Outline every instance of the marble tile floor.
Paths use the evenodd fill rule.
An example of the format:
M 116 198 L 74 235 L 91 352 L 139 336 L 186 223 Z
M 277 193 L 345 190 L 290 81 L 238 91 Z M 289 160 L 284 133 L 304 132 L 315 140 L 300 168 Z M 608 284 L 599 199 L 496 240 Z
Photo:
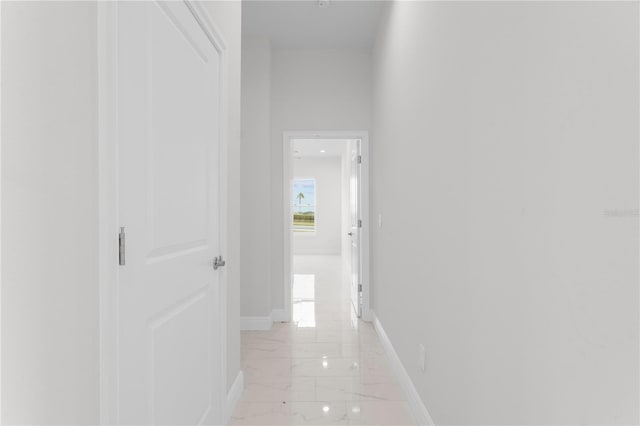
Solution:
M 242 332 L 242 366 L 245 382 L 245 391 L 231 419 L 231 425 L 416 425 L 402 389 L 397 382 L 373 327 L 355 317 L 349 298 L 349 284 L 343 273 L 340 256 L 296 256 L 294 260 L 293 319 L 292 323 L 276 323 L 271 330 Z

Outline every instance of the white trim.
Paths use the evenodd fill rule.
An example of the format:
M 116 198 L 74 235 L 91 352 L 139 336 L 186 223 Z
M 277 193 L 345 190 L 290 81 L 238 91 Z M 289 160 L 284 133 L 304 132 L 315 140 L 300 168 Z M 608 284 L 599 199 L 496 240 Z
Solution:
M 272 309 L 271 314 L 261 317 L 240 317 L 240 330 L 245 331 L 263 331 L 270 330 L 274 322 L 285 322 L 289 321 L 285 312 L 284 309 Z
M 284 131 L 283 136 L 283 166 L 282 170 L 283 184 L 283 234 L 283 275 L 284 287 L 283 291 L 284 321 L 291 321 L 292 299 L 291 293 L 293 276 L 292 271 L 293 256 L 292 245 L 292 233 L 291 218 L 292 208 L 289 195 L 292 188 L 291 163 L 292 156 L 291 139 L 360 139 L 362 160 L 361 167 L 361 217 L 363 224 L 361 230 L 361 251 L 363 296 L 362 319 L 371 322 L 370 285 L 370 170 L 369 139 L 367 131 Z
M 362 138 L 361 143 L 361 154 L 362 158 L 361 167 L 361 188 L 360 213 L 362 221 L 361 238 L 360 244 L 361 246 L 362 282 L 363 286 L 362 293 L 362 320 L 367 321 L 372 321 L 371 308 L 371 293 L 370 260 L 370 234 L 371 230 L 370 211 L 370 196 L 371 192 L 370 179 L 370 154 L 368 136 L 366 133 Z
M 240 331 L 263 331 L 270 330 L 274 322 L 287 322 L 288 320 L 284 309 L 275 309 L 267 316 L 248 316 L 240 317 Z
M 99 380 L 99 420 L 101 425 L 116 424 L 118 419 L 117 392 L 118 387 L 117 360 L 117 311 L 118 267 L 117 246 L 118 206 L 117 179 L 118 175 L 117 148 L 117 2 L 99 2 L 97 14 L 98 80 L 98 108 L 99 220 L 99 278 Z M 206 10 L 199 2 L 184 1 L 220 55 L 220 171 L 220 197 L 222 201 L 220 212 L 220 252 L 226 254 L 228 238 L 227 232 L 228 168 L 227 162 L 228 148 L 228 110 L 229 106 L 228 61 L 227 45 L 221 33 Z M 224 418 L 229 401 L 227 393 L 227 275 L 225 269 L 219 274 L 220 354 L 220 383 L 218 407 L 220 415 Z M 242 394 L 242 376 L 240 372 L 240 386 L 235 381 L 232 389 Z M 224 419 L 213 419 L 216 423 Z
M 2 84 L 0 84 L 0 195 L 2 191 L 2 166 L 1 168 L 2 160 L 2 139 L 1 135 L 2 123 Z M 0 238 L 0 331 L 2 329 L 2 287 L 2 239 Z M 2 390 L 1 381 L 2 375 L 2 347 L 1 340 L 2 333 L 0 332 L 0 424 L 2 421 Z M 2 209 L 1 196 L 0 199 L 0 235 L 2 235 Z M 1 59 L 2 55 L 0 55 L 0 82 L 2 82 L 2 61 Z M 2 11 L 3 9 L 2 2 L 0 2 L 0 22 L 2 22 Z M 0 33 L 0 46 L 2 46 L 2 41 L 1 30 Z
M 225 425 L 229 423 L 231 417 L 244 391 L 244 382 L 243 371 L 239 371 L 232 385 L 227 394 L 226 399 L 226 404 L 224 408 L 225 410 L 223 419 Z
M 292 181 L 292 149 L 290 141 L 291 138 L 289 132 L 284 132 L 283 137 L 283 161 L 282 176 L 284 212 L 283 224 L 283 301 L 284 321 L 292 321 L 292 291 L 293 274 L 292 270 L 293 266 L 293 253 L 292 246 L 293 236 L 291 218 L 293 210 L 290 201 L 290 195 L 292 192 L 293 179 Z
M 396 376 L 407 397 L 412 412 L 419 425 L 432 426 L 436 426 L 416 389 L 412 381 L 389 339 L 381 323 L 373 311 L 371 311 L 371 315 L 374 327 L 377 333 Z
M 240 317 L 240 331 L 263 331 L 270 330 L 274 322 L 287 322 L 288 320 L 284 309 L 275 309 L 267 316 L 248 316 Z
M 287 317 L 285 313 L 284 309 L 274 309 L 273 311 L 272 309 L 271 317 L 273 322 L 287 322 Z
M 263 331 L 270 330 L 272 326 L 273 322 L 272 315 L 266 316 L 254 316 L 240 317 L 240 331 Z

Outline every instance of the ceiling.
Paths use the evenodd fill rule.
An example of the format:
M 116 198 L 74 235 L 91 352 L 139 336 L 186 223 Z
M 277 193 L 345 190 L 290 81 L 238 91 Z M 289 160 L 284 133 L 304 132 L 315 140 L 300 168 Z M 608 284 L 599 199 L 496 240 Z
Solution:
M 276 48 L 343 48 L 366 49 L 371 48 L 377 24 L 384 1 L 356 0 L 331 0 L 323 7 L 319 7 L 319 0 L 292 0 L 286 1 L 250 0 L 242 2 L 243 36 L 263 37 L 270 39 L 272 46 Z
M 293 144 L 294 158 L 323 157 L 332 157 L 341 156 L 346 147 L 349 140 L 345 139 L 294 139 Z

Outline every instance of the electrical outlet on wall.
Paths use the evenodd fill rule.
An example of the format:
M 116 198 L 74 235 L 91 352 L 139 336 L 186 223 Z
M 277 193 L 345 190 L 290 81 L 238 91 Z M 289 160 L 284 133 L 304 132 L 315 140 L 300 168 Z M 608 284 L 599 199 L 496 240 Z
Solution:
M 419 351 L 418 358 L 418 365 L 421 371 L 423 372 L 425 371 L 426 353 L 426 349 L 424 345 L 425 344 L 419 344 L 418 347 Z

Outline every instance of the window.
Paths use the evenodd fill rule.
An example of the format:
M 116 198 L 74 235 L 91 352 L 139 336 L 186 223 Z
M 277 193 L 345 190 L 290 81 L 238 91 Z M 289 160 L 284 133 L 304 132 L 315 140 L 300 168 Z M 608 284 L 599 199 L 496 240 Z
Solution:
M 316 214 L 316 184 L 315 179 L 294 179 L 293 186 L 293 231 L 299 233 L 314 233 L 316 229 L 315 212 Z

